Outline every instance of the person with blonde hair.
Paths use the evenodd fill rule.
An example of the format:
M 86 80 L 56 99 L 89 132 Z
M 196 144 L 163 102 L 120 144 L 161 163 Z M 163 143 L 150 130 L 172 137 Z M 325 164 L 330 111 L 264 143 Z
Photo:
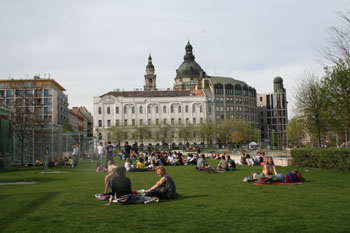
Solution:
M 176 187 L 174 179 L 168 174 L 166 173 L 166 169 L 162 166 L 157 166 L 156 171 L 158 176 L 161 177 L 159 181 L 153 186 L 149 189 L 145 191 L 145 195 L 148 196 L 157 197 L 160 199 L 172 199 L 176 197 Z

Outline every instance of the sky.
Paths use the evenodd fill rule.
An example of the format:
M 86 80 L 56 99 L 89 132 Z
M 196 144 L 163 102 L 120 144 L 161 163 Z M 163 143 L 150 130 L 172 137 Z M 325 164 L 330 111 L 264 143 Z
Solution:
M 283 78 L 289 104 L 289 116 L 293 116 L 294 95 L 295 89 L 306 73 L 311 71 L 322 76 L 322 58 L 317 49 L 324 44 L 328 28 L 341 24 L 336 12 L 350 10 L 350 2 L 343 0 L 208 0 L 147 0 L 98 0 L 94 1 L 84 0 L 1 0 L 0 5 L 0 79 L 29 79 L 38 74 L 42 78 L 52 78 L 65 88 L 70 108 L 74 106 L 85 106 L 93 114 L 93 98 L 117 89 L 128 91 L 143 87 L 148 55 L 151 53 L 156 72 L 158 88 L 172 88 L 177 69 L 182 64 L 187 40 L 191 42 L 196 60 L 207 74 L 234 78 L 245 82 L 256 89 L 258 93 L 268 93 L 273 91 L 273 80 L 277 75 Z

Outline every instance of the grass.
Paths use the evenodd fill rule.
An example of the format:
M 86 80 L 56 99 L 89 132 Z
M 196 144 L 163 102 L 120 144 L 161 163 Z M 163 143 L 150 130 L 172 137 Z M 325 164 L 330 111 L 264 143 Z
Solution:
M 66 173 L 50 174 L 42 174 L 43 167 L 14 168 L 10 173 L 0 173 L 0 182 L 25 181 L 41 181 L 37 184 L 0 186 L 0 232 L 154 232 L 288 232 L 349 232 L 350 226 L 350 173 L 333 171 L 324 171 L 316 169 L 300 169 L 307 180 L 304 185 L 285 185 L 255 186 L 251 183 L 245 183 L 241 181 L 253 171 L 259 171 L 262 167 L 248 167 L 238 166 L 238 171 L 213 174 L 205 172 L 197 172 L 193 166 L 166 167 L 168 172 L 175 179 L 179 195 L 178 199 L 146 205 L 135 205 L 123 206 L 115 205 L 104 207 L 104 201 L 97 201 L 94 197 L 94 193 L 103 193 L 105 173 L 95 173 L 96 162 L 86 160 L 80 162 L 76 170 L 69 167 L 53 168 L 52 170 L 67 171 Z M 149 188 L 159 179 L 154 172 L 128 173 L 131 180 L 133 189 Z M 287 173 L 293 167 L 277 167 L 278 172 Z M 213 167 L 218 161 L 211 161 Z

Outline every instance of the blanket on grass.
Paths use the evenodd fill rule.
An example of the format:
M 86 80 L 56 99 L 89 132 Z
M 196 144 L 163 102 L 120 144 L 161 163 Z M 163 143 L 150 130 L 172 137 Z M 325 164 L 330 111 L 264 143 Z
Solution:
M 302 182 L 289 183 L 281 182 L 266 183 L 263 184 L 256 182 L 254 182 L 254 185 L 292 185 L 301 184 L 305 184 Z

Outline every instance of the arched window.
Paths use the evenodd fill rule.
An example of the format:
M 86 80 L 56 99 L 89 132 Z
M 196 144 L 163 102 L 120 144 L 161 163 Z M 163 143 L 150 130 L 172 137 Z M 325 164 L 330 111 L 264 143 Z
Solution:
M 185 112 L 188 113 L 189 109 L 188 105 L 186 105 L 185 108 Z
M 248 87 L 247 86 L 243 86 L 243 94 L 244 96 L 248 96 Z
M 181 106 L 178 106 L 178 112 L 181 113 Z
M 119 114 L 119 107 L 116 107 L 116 114 Z
M 141 105 L 139 108 L 139 113 L 142 114 L 143 113 L 143 109 Z
M 128 113 L 127 112 L 127 108 L 128 107 L 124 106 L 124 114 Z
M 171 113 L 174 113 L 174 107 L 175 106 L 171 105 Z
M 223 85 L 221 84 L 216 84 L 214 85 L 215 93 L 216 94 L 223 94 Z
M 195 105 L 192 105 L 192 111 L 194 114 L 195 110 Z
M 157 105 L 156 108 L 156 113 L 159 113 L 159 109 Z
M 226 84 L 225 86 L 227 96 L 228 95 L 233 95 L 233 85 L 229 84 Z
M 163 113 L 166 113 L 166 106 L 163 106 Z
M 150 113 L 151 113 L 151 106 L 149 104 L 147 107 L 147 112 Z
M 132 114 L 136 113 L 135 112 L 135 107 L 133 105 L 132 110 Z
M 242 95 L 242 89 L 241 85 L 237 84 L 236 86 L 235 84 L 235 94 L 238 95 Z

